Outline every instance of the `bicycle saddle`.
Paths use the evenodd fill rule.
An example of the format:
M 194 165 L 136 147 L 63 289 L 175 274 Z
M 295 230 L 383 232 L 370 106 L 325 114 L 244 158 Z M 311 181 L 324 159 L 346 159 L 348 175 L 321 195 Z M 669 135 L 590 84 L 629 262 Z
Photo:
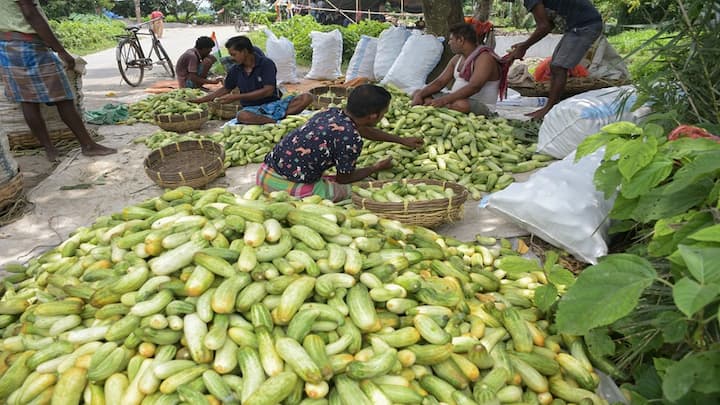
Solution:
M 132 26 L 124 28 L 128 31 L 131 31 L 136 33 L 137 32 L 141 29 L 140 28 L 139 26 Z

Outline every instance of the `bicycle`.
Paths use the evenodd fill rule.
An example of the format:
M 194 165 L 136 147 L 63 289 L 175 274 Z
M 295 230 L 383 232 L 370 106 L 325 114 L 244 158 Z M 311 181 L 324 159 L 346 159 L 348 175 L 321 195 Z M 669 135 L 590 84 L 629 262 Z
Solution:
M 253 27 L 251 26 L 253 25 L 246 23 L 242 18 L 242 14 L 232 13 L 233 17 L 233 21 L 236 32 L 251 31 Z
M 148 27 L 149 33 L 143 33 L 139 32 L 142 26 L 150 24 L 158 19 L 153 19 L 148 22 L 128 27 L 126 27 L 127 35 L 121 36 L 116 49 L 116 57 L 119 70 L 122 77 L 130 86 L 137 87 L 142 82 L 145 69 L 151 70 L 155 64 L 162 65 L 167 73 L 171 78 L 175 78 L 175 72 L 173 63 L 151 27 Z M 149 53 L 146 57 L 139 38 L 139 35 L 152 36 L 152 45 Z M 157 62 L 152 61 L 153 52 L 156 56 Z

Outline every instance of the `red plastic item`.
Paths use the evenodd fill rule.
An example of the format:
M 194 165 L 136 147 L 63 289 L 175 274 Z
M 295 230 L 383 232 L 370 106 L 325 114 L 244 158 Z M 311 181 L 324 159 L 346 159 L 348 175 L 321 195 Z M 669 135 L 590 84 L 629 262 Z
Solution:
M 680 125 L 668 134 L 668 140 L 673 141 L 678 139 L 682 137 L 688 137 L 694 139 L 701 138 L 705 138 L 713 140 L 716 142 L 720 143 L 720 137 L 714 135 L 702 128 L 694 126 L 688 125 Z
M 541 62 L 536 68 L 533 75 L 536 82 L 550 81 L 551 77 L 550 70 L 551 57 L 548 57 Z M 571 77 L 587 77 L 589 73 L 585 67 L 581 65 L 578 65 L 568 71 L 568 75 Z

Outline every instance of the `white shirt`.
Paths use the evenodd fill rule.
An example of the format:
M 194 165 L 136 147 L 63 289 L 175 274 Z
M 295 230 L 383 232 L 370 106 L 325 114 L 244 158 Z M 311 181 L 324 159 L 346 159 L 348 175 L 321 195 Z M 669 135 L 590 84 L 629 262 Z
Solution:
M 484 103 L 490 109 L 491 113 L 496 111 L 496 105 L 499 92 L 499 88 L 500 80 L 490 81 L 485 83 L 481 90 L 469 97 L 472 99 Z M 460 76 L 460 68 L 462 67 L 463 57 L 461 55 L 454 68 L 453 75 L 455 80 L 450 92 L 454 92 L 467 85 L 469 82 Z

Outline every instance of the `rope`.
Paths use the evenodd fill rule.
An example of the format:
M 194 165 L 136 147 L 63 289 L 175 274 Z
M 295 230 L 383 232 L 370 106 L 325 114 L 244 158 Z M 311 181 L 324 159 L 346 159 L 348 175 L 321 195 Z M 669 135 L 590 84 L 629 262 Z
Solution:
M 29 201 L 26 196 L 23 191 L 14 202 L 10 205 L 0 212 L 0 227 L 11 223 L 21 218 L 25 213 L 29 212 L 34 208 L 35 204 Z

